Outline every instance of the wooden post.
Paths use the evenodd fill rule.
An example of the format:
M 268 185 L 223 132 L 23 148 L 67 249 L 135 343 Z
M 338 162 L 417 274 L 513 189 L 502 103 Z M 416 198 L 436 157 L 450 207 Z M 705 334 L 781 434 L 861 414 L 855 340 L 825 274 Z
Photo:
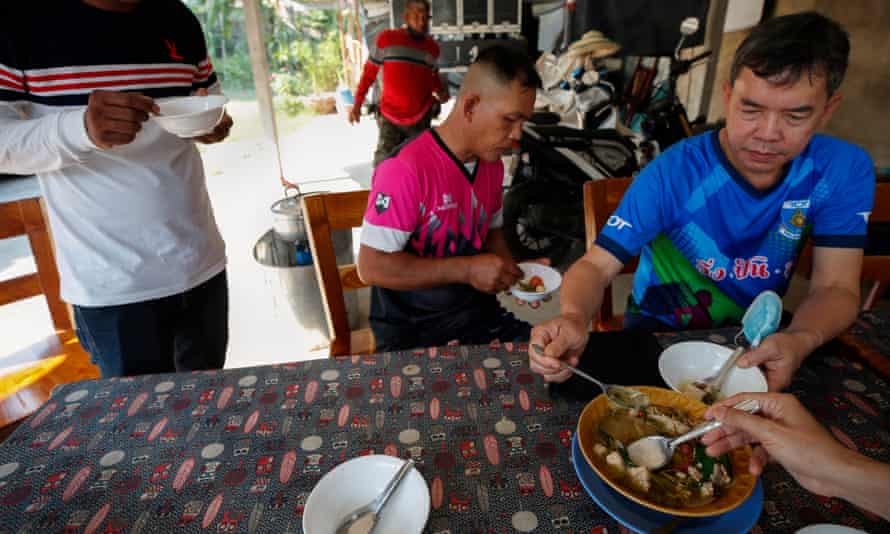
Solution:
M 245 28 L 247 35 L 254 82 L 261 120 L 264 132 L 271 140 L 277 138 L 277 132 L 274 114 L 274 106 L 273 97 L 269 81 L 269 70 L 263 34 L 263 28 L 259 4 L 259 0 L 244 0 Z
M 729 0 L 714 0 L 710 5 L 708 16 L 705 40 L 706 46 L 710 49 L 711 53 L 707 60 L 700 100 L 698 116 L 704 115 L 710 121 L 711 103 L 720 55 Z
M 343 74 L 344 80 L 350 80 L 350 73 L 349 69 L 345 43 L 345 32 L 343 16 L 344 7 L 343 0 L 337 0 L 337 17 L 340 49 L 341 55 L 341 62 L 343 66 Z
M 355 32 L 355 40 L 361 43 L 362 39 L 361 25 L 360 12 L 360 6 L 361 0 L 354 0 Z

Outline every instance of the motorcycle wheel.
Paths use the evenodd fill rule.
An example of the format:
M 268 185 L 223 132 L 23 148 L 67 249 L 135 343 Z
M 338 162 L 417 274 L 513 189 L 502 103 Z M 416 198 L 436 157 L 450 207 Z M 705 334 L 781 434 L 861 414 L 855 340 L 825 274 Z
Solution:
M 503 207 L 504 225 L 503 229 L 505 238 L 512 254 L 519 261 L 546 257 L 550 259 L 553 266 L 561 266 L 578 258 L 583 252 L 573 239 L 541 231 L 532 211 L 536 202 L 549 202 L 553 191 L 545 185 L 532 182 L 513 185 L 504 195 Z

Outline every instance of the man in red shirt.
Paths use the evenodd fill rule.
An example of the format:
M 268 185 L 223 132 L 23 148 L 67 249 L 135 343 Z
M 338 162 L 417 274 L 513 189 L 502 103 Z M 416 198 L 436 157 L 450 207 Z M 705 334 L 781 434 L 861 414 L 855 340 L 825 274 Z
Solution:
M 429 128 L 433 113 L 434 94 L 442 104 L 449 99 L 448 91 L 441 82 L 436 65 L 439 55 L 439 46 L 429 35 L 430 6 L 427 0 L 408 0 L 404 14 L 405 28 L 385 30 L 379 34 L 356 91 L 355 102 L 349 116 L 350 123 L 359 123 L 361 107 L 368 90 L 375 80 L 379 70 L 383 66 L 383 91 L 378 118 L 379 134 L 378 144 L 374 156 L 375 167 L 400 144 Z

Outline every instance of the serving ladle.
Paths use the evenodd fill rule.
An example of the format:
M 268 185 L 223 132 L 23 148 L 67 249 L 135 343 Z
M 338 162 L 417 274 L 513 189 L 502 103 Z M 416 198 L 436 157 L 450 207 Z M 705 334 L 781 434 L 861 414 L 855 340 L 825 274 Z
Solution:
M 650 403 L 648 395 L 634 388 L 625 386 L 604 383 L 585 372 L 560 360 L 558 360 L 561 367 L 568 370 L 582 378 L 597 385 L 608 398 L 617 405 L 634 410 L 639 410 L 647 407 Z M 532 347 L 539 355 L 544 356 L 544 347 L 537 344 L 532 344 Z
M 649 436 L 636 440 L 626 448 L 628 456 L 633 463 L 651 470 L 660 469 L 669 463 L 677 446 L 683 443 L 697 438 L 722 426 L 722 421 L 714 420 L 702 424 L 675 438 L 669 438 L 658 435 Z M 760 405 L 758 401 L 752 399 L 736 404 L 734 408 L 753 414 L 760 410 Z
M 757 348 L 763 340 L 778 329 L 782 313 L 782 300 L 775 292 L 768 290 L 759 294 L 748 307 L 742 319 L 742 329 L 736 336 L 735 343 L 737 347 L 714 375 L 694 382 L 690 385 L 704 393 L 701 400 L 706 404 L 711 404 L 718 400 L 726 378 L 740 356 L 747 350 L 740 340 L 742 336 L 749 341 L 751 348 Z

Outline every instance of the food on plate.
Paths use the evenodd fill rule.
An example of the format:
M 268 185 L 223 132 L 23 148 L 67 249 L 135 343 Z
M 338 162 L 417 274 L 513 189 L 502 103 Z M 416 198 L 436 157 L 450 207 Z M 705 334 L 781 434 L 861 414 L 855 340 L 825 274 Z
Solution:
M 725 397 L 719 392 L 712 392 L 704 382 L 695 381 L 691 381 L 680 386 L 680 392 L 694 399 L 709 405 Z
M 705 447 L 699 443 L 684 443 L 678 446 L 669 464 L 663 468 L 652 471 L 634 464 L 627 453 L 626 446 L 641 438 L 653 435 L 674 437 L 686 432 L 701 422 L 674 408 L 650 404 L 646 409 L 635 410 L 614 406 L 595 430 L 593 449 L 596 459 L 610 479 L 634 494 L 660 505 L 676 508 L 694 508 L 714 502 L 733 482 L 732 466 L 728 454 L 714 459 L 705 453 Z
M 546 288 L 543 281 L 541 277 L 537 275 L 533 275 L 528 281 L 519 281 L 518 285 L 521 291 L 531 293 L 542 293 L 546 292 Z

